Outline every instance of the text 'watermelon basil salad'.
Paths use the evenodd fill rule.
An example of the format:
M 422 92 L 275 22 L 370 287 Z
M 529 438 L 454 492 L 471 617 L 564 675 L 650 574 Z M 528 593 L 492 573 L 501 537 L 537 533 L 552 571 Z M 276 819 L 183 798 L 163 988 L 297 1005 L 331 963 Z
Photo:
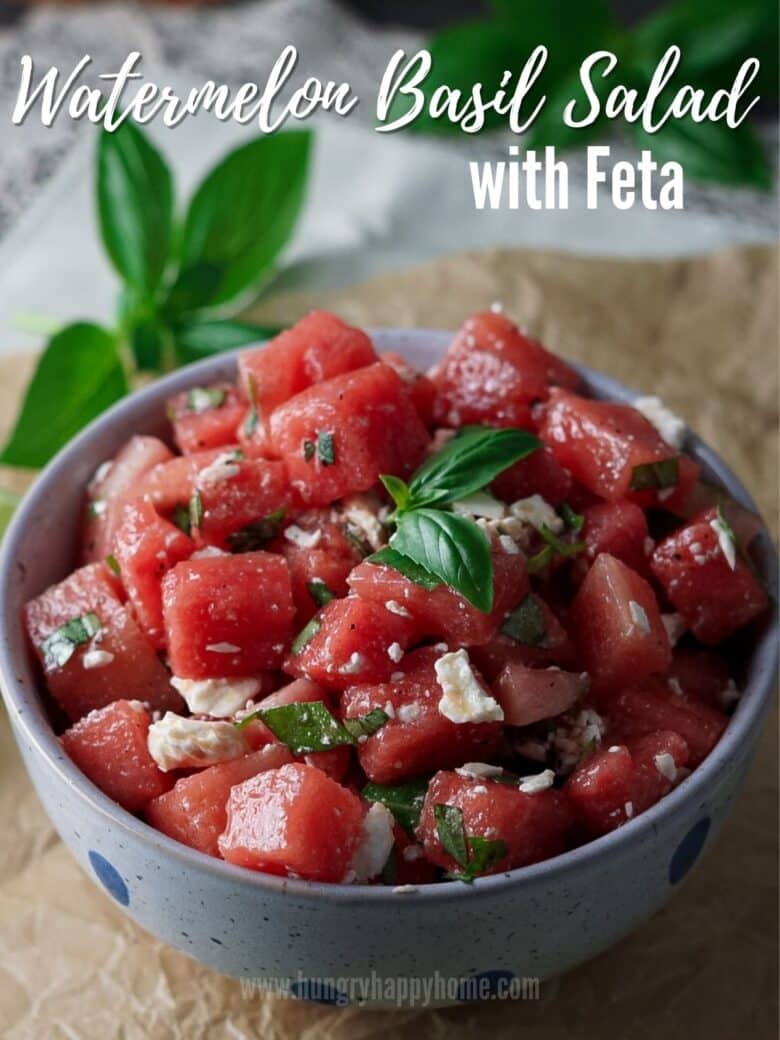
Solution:
M 136 435 L 96 473 L 87 491 L 81 566 L 24 608 L 26 630 L 64 724 L 63 747 L 94 785 L 152 826 L 199 851 L 261 872 L 334 883 L 381 882 L 402 891 L 444 879 L 472 879 L 546 859 L 621 826 L 663 797 L 711 752 L 739 695 L 727 665 L 729 638 L 767 609 L 767 597 L 745 554 L 757 519 L 699 482 L 698 464 L 682 451 L 684 425 L 656 398 L 639 399 L 635 408 L 585 397 L 577 373 L 494 309 L 468 319 L 433 372 L 418 373 L 398 354 L 377 355 L 369 336 L 328 313 L 312 313 L 268 344 L 240 355 L 238 383 L 194 387 L 167 403 L 176 451 L 155 437 Z

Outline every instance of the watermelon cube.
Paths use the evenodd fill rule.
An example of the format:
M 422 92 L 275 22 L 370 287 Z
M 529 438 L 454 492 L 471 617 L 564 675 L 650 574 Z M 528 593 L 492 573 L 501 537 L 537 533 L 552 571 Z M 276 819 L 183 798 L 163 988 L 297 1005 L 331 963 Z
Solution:
M 441 713 L 438 706 L 443 694 L 433 666 L 442 651 L 431 648 L 423 648 L 405 656 L 390 682 L 352 686 L 342 696 L 341 706 L 344 718 L 353 718 L 365 715 L 378 707 L 390 717 L 376 732 L 359 743 L 357 751 L 361 766 L 370 780 L 379 783 L 399 782 L 440 769 L 457 766 L 466 761 L 482 760 L 496 752 L 502 730 L 501 722 L 455 723 Z M 485 692 L 490 692 L 481 678 L 477 677 Z
M 492 683 L 492 691 L 504 711 L 504 720 L 507 725 L 526 726 L 545 719 L 550 719 L 571 709 L 586 694 L 588 687 L 587 677 L 580 673 L 564 671 L 557 667 L 547 668 L 529 668 L 520 663 L 507 663 Z
M 139 478 L 135 486 L 135 497 L 147 498 L 161 514 L 171 515 L 178 505 L 187 507 L 194 492 L 199 472 L 214 464 L 228 449 L 221 447 L 186 455 L 173 457 L 152 467 Z
M 664 673 L 671 662 L 671 649 L 653 590 L 643 578 L 615 557 L 602 553 L 596 559 L 587 574 L 572 605 L 571 616 L 581 658 L 591 678 L 594 691 L 598 696 L 615 695 L 626 686 L 654 673 Z
M 294 613 L 289 573 L 285 561 L 277 555 L 260 551 L 237 555 L 224 555 L 201 558 L 180 563 L 165 575 L 162 581 L 164 622 L 171 668 L 176 676 L 193 679 L 250 676 L 260 671 L 280 666 L 291 636 Z
M 283 515 L 288 506 L 290 497 L 284 465 L 277 461 L 237 458 L 227 451 L 216 458 L 212 466 L 202 469 L 195 478 L 194 487 L 199 497 L 202 518 L 198 525 L 198 536 L 207 544 L 230 549 L 233 535 L 241 536 L 244 529 L 275 515 Z
M 523 459 L 516 462 L 500 474 L 492 483 L 492 489 L 495 495 L 504 501 L 510 503 L 538 494 L 552 506 L 559 506 L 568 500 L 572 491 L 572 475 L 560 465 L 549 448 L 545 445 L 539 448 Z
M 114 541 L 114 553 L 120 568 L 121 578 L 128 595 L 136 619 L 153 645 L 159 650 L 164 649 L 165 641 L 163 623 L 161 581 L 164 574 L 179 562 L 188 558 L 195 550 L 195 543 L 177 527 L 159 516 L 151 503 L 144 500 L 139 500 L 126 506 L 122 523 L 118 529 Z
M 61 742 L 68 755 L 88 778 L 109 797 L 131 813 L 141 812 L 150 801 L 164 794 L 173 785 L 173 777 L 161 772 L 147 749 L 147 735 L 152 715 L 139 703 L 122 699 L 90 712 L 63 734 Z
M 649 535 L 647 522 L 644 511 L 633 502 L 623 500 L 614 502 L 603 502 L 588 507 L 583 511 L 584 522 L 579 539 L 585 543 L 585 553 L 574 563 L 581 576 L 593 560 L 602 553 L 606 553 L 620 560 L 641 575 L 650 577 L 649 562 L 647 551 Z
M 383 472 L 408 477 L 421 461 L 429 440 L 428 435 L 397 373 L 387 365 L 376 363 L 365 368 L 329 379 L 298 394 L 273 412 L 270 419 L 271 438 L 276 454 L 286 462 L 291 486 L 304 504 L 324 505 L 350 494 L 370 490 Z
M 242 352 L 239 358 L 239 383 L 246 399 L 253 400 L 261 417 L 267 417 L 274 408 L 311 386 L 374 363 L 377 357 L 370 339 L 365 332 L 349 325 L 333 314 L 323 311 L 313 311 L 262 346 Z
M 226 804 L 232 788 L 269 769 L 276 769 L 292 761 L 289 751 L 282 744 L 272 744 L 231 761 L 216 764 L 178 780 L 172 789 L 153 799 L 146 807 L 145 818 L 154 827 L 172 838 L 214 857 L 219 857 L 218 838 L 225 829 L 227 822 Z
M 401 355 L 393 352 L 387 352 L 380 355 L 380 360 L 395 370 L 405 384 L 408 393 L 422 422 L 429 428 L 433 425 L 434 420 L 433 416 L 436 393 L 436 388 L 430 378 L 410 365 Z
M 219 841 L 219 849 L 225 860 L 252 869 L 323 882 L 340 882 L 345 878 L 360 838 L 365 808 L 359 797 L 327 776 L 324 772 L 309 765 L 294 763 L 263 772 L 231 789 L 227 804 L 227 826 Z
M 470 655 L 490 683 L 508 663 L 517 663 L 533 668 L 556 666 L 569 669 L 576 664 L 576 653 L 573 641 L 547 602 L 540 596 L 529 591 L 505 620 L 501 629 L 487 643 L 471 648 Z
M 424 847 L 427 858 L 446 870 L 458 872 L 463 869 L 444 847 L 437 829 L 434 811 L 435 805 L 447 805 L 461 810 L 466 837 L 504 842 L 506 854 L 493 863 L 485 873 L 497 873 L 543 860 L 559 854 L 567 848 L 572 827 L 573 815 L 565 794 L 550 788 L 527 794 L 514 785 L 489 779 L 469 779 L 452 772 L 439 772 L 431 779 L 425 799 L 417 834 Z
M 167 414 L 173 426 L 175 443 L 183 454 L 191 454 L 202 451 L 235 444 L 238 430 L 246 416 L 249 407 L 236 388 L 229 384 L 218 384 L 207 387 L 196 387 L 176 395 L 167 402 Z
M 72 721 L 76 721 L 88 712 L 122 698 L 135 699 L 148 703 L 153 710 L 181 710 L 182 701 L 170 685 L 168 674 L 148 640 L 122 602 L 121 587 L 104 563 L 84 566 L 25 605 L 24 614 L 26 630 L 40 662 L 51 694 Z
M 667 538 L 656 547 L 651 558 L 652 571 L 668 598 L 697 639 L 708 645 L 717 644 L 747 624 L 766 609 L 768 600 L 765 592 L 747 564 L 739 555 L 730 531 L 714 508 L 703 513 Z

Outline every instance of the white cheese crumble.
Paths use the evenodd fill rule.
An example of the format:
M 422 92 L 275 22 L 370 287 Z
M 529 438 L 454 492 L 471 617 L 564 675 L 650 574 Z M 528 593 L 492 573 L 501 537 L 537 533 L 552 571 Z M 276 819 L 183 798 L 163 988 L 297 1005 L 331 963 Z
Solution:
M 550 504 L 538 493 L 524 499 L 516 501 L 509 506 L 510 515 L 529 524 L 539 531 L 545 526 L 555 533 L 561 533 L 564 528 L 564 523 Z
M 409 894 L 416 893 L 418 890 L 417 886 L 410 884 L 395 886 L 392 890 L 393 894 Z
M 99 650 L 91 650 L 85 653 L 82 658 L 82 667 L 87 670 L 90 670 L 104 667 L 110 664 L 114 659 L 115 655 L 109 651 Z
M 733 679 L 729 678 L 726 687 L 718 694 L 718 699 L 722 707 L 727 708 L 740 700 L 741 696 L 741 692 L 737 687 Z
M 399 721 L 406 724 L 416 721 L 420 716 L 422 712 L 420 705 L 416 703 L 412 703 L 402 705 L 397 709 L 396 716 Z
M 262 685 L 258 678 L 212 679 L 195 680 L 173 676 L 170 682 L 181 695 L 191 712 L 198 714 L 204 714 L 219 718 L 226 718 L 234 715 L 259 693 Z
M 661 615 L 661 620 L 664 626 L 671 647 L 674 647 L 686 631 L 686 626 L 678 612 L 666 613 Z
M 506 505 L 487 492 L 478 491 L 452 503 L 453 512 L 461 516 L 481 518 L 492 520 L 501 520 L 506 514 Z
M 674 783 L 677 778 L 677 768 L 673 756 L 667 752 L 663 752 L 654 756 L 654 763 L 659 773 L 671 783 Z
M 503 767 L 490 764 L 477 762 L 468 762 L 454 770 L 460 777 L 475 779 L 488 778 L 503 775 Z
M 383 804 L 376 802 L 371 805 L 363 820 L 360 838 L 345 879 L 357 882 L 364 882 L 376 877 L 382 870 L 394 845 L 394 836 L 393 832 L 394 818 Z
M 686 425 L 684 421 L 668 408 L 658 396 L 644 396 L 636 399 L 633 405 L 656 429 L 664 441 L 673 447 L 678 449 L 682 448 L 686 429 Z
M 395 663 L 399 663 L 403 657 L 403 650 L 398 642 L 393 642 L 388 648 L 387 653 L 389 658 Z
M 384 527 L 381 521 L 381 505 L 377 496 L 362 494 L 356 494 L 342 501 L 341 513 L 348 526 L 357 537 L 365 541 L 375 551 L 381 548 L 387 541 Z
M 717 536 L 720 548 L 731 570 L 735 570 L 736 566 L 736 547 L 734 538 L 732 532 L 719 516 L 710 521 L 710 526 Z
M 388 611 L 398 616 L 409 618 L 411 617 L 411 613 L 404 607 L 395 600 L 391 600 L 386 602 L 385 606 Z
M 499 543 L 503 551 L 508 555 L 519 555 L 520 550 L 515 540 L 508 534 L 499 534 Z
M 441 714 L 456 724 L 495 721 L 502 721 L 505 715 L 498 702 L 481 687 L 473 671 L 467 653 L 463 648 L 455 652 L 447 653 L 437 659 L 434 666 L 438 682 L 443 692 L 437 707 Z
M 675 696 L 682 697 L 684 692 L 679 681 L 676 677 L 670 677 L 667 681 L 667 686 Z
M 519 778 L 518 783 L 518 788 L 522 793 L 529 794 L 537 793 L 547 789 L 553 785 L 555 778 L 555 772 L 551 769 L 546 769 L 538 774 Z
M 202 485 L 211 485 L 227 481 L 240 473 L 240 468 L 238 464 L 240 457 L 235 450 L 221 453 L 208 465 L 201 470 L 198 475 L 198 483 Z
M 423 857 L 424 851 L 420 845 L 414 844 L 410 844 L 403 849 L 402 856 L 403 859 L 408 862 L 413 862 Z
M 627 819 L 631 819 L 634 814 L 634 807 L 632 802 L 630 801 L 625 803 L 624 809 L 625 813 Z
M 206 645 L 206 650 L 210 652 L 221 654 L 233 654 L 241 652 L 241 647 L 229 642 L 224 641 Z
M 319 529 L 314 531 L 307 531 L 293 524 L 284 529 L 284 538 L 301 549 L 313 549 L 321 542 L 322 533 Z
M 350 675 L 359 673 L 365 667 L 365 658 L 359 652 L 355 651 L 351 655 L 347 663 L 338 669 L 340 674 Z
M 563 725 L 556 727 L 552 737 L 552 744 L 556 754 L 556 767 L 559 772 L 568 773 L 587 755 L 600 747 L 606 727 L 605 722 L 599 714 L 592 709 L 583 709 L 574 716 L 565 716 Z
M 191 555 L 190 559 L 193 560 L 204 559 L 222 556 L 231 555 L 216 546 L 206 546 L 203 548 L 198 550 Z
M 646 613 L 643 607 L 635 600 L 629 600 L 629 610 L 633 626 L 637 628 L 642 634 L 646 635 L 650 633 L 650 624 Z
M 214 722 L 185 718 L 169 711 L 162 719 L 153 723 L 149 728 L 147 741 L 149 753 L 161 770 L 168 771 L 179 768 L 207 766 L 219 762 L 231 760 L 246 752 L 248 748 L 244 734 L 233 723 L 220 721 Z

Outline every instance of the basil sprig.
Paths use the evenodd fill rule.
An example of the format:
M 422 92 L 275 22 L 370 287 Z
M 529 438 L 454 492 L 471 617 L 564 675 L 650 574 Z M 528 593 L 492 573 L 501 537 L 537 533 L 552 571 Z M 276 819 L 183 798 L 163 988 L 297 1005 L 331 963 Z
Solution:
M 235 725 L 242 729 L 254 720 L 260 720 L 272 731 L 274 735 L 294 753 L 300 754 L 324 751 L 343 745 L 354 745 L 363 737 L 367 737 L 378 731 L 388 719 L 388 715 L 377 707 L 363 716 L 338 721 L 322 701 L 296 703 L 258 710 L 246 716 Z
M 279 329 L 249 324 L 230 316 L 246 293 L 268 281 L 294 229 L 303 204 L 312 141 L 310 131 L 285 131 L 259 137 L 232 151 L 206 175 L 178 220 L 173 178 L 164 157 L 136 125 L 127 119 L 117 130 L 100 134 L 97 150 L 95 188 L 98 222 L 104 249 L 122 284 L 114 328 L 81 322 L 62 327 L 46 344 L 11 434 L 0 455 L 2 464 L 35 468 L 44 465 L 77 431 L 128 392 L 139 372 L 165 370 L 226 350 L 266 340 Z M 195 397 L 195 410 L 206 399 Z
M 369 782 L 362 790 L 363 797 L 370 802 L 380 802 L 391 812 L 397 823 L 409 833 L 413 833 L 418 825 L 429 780 L 418 779 L 397 785 L 382 785 Z
M 632 468 L 629 487 L 631 491 L 660 490 L 676 486 L 679 481 L 679 457 L 674 456 L 661 460 L 637 465 Z
M 397 476 L 385 474 L 380 478 L 397 507 L 389 519 L 396 527 L 387 547 L 370 557 L 369 562 L 391 566 L 426 589 L 442 584 L 450 585 L 481 611 L 489 613 L 493 605 L 493 565 L 489 539 L 483 529 L 472 520 L 448 511 L 452 503 L 483 488 L 508 467 L 539 448 L 540 442 L 534 435 L 520 429 L 500 429 L 473 426 L 463 428 L 442 449 L 427 460 L 407 484 Z
M 451 879 L 471 883 L 476 877 L 490 869 L 506 855 L 508 849 L 502 839 L 490 840 L 480 836 L 466 836 L 463 812 L 459 807 L 437 802 L 434 806 L 434 817 L 438 836 L 443 848 L 463 870 L 449 872 L 447 876 Z
M 83 615 L 73 618 L 56 629 L 42 642 L 41 649 L 47 669 L 63 667 L 70 659 L 78 646 L 85 644 L 101 631 L 101 623 L 99 617 L 93 612 L 89 612 Z

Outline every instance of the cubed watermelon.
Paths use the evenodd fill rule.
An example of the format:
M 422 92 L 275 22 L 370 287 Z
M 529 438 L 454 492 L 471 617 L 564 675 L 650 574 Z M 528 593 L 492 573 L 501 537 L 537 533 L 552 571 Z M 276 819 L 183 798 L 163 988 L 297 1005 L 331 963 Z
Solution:
M 147 498 L 160 513 L 167 515 L 172 514 L 177 506 L 188 506 L 196 485 L 196 480 L 199 472 L 214 464 L 219 457 L 224 455 L 228 448 L 216 448 L 187 455 L 173 457 L 152 467 L 141 476 L 136 483 L 134 497 Z
M 572 639 L 552 609 L 542 597 L 529 591 L 504 622 L 501 629 L 485 644 L 473 647 L 470 653 L 475 662 L 490 683 L 508 663 L 516 663 L 533 668 L 546 668 L 554 665 L 563 668 L 572 668 L 576 662 L 576 650 Z
M 497 873 L 543 860 L 562 853 L 567 848 L 572 827 L 573 815 L 565 794 L 551 788 L 527 794 L 513 784 L 487 779 L 469 779 L 452 772 L 439 772 L 432 779 L 428 788 L 417 834 L 423 845 L 427 859 L 449 871 L 459 871 L 463 868 L 443 847 L 437 829 L 434 812 L 435 805 L 449 805 L 461 810 L 466 838 L 478 837 L 491 841 L 502 841 L 506 847 L 506 854 L 491 865 L 485 873 Z
M 262 459 L 232 458 L 227 453 L 218 457 L 211 466 L 200 471 L 195 478 L 194 487 L 200 499 L 201 520 L 198 525 L 198 535 L 204 543 L 223 548 L 231 548 L 234 536 L 241 538 L 247 528 L 270 517 L 284 514 L 290 501 L 286 472 L 281 462 Z
M 554 666 L 550 668 L 529 668 L 519 663 L 507 663 L 490 686 L 503 711 L 505 724 L 515 726 L 526 726 L 538 721 L 555 717 L 569 710 L 584 696 L 588 688 L 587 677 L 580 673 L 568 672 Z
M 172 397 L 167 404 L 167 414 L 173 426 L 175 443 L 184 455 L 235 444 L 237 439 L 237 432 L 246 416 L 248 405 L 236 388 L 229 384 L 218 384 L 210 386 L 193 388 Z
M 571 616 L 575 635 L 582 660 L 591 678 L 594 692 L 601 696 L 617 694 L 626 686 L 654 673 L 664 673 L 671 662 L 671 649 L 653 590 L 646 580 L 615 557 L 602 553 L 596 559 L 587 574 L 572 605 Z
M 653 545 L 649 538 L 647 521 L 643 510 L 633 502 L 623 500 L 596 504 L 588 507 L 583 512 L 584 522 L 579 538 L 585 545 L 585 552 L 574 564 L 581 577 L 593 560 L 602 553 L 606 553 L 620 560 L 641 575 L 649 577 L 649 559 L 647 549 Z
M 108 796 L 132 813 L 141 812 L 149 802 L 167 792 L 173 784 L 173 776 L 164 774 L 152 759 L 147 746 L 147 735 L 152 715 L 139 703 L 122 699 L 90 712 L 62 735 L 63 746 L 68 755 L 89 779 Z
M 434 648 L 423 648 L 404 657 L 390 682 L 352 686 L 343 694 L 341 705 L 344 718 L 363 716 L 378 707 L 391 716 L 377 731 L 359 744 L 357 750 L 361 766 L 370 780 L 380 783 L 394 783 L 425 774 L 437 769 L 456 766 L 466 761 L 482 760 L 496 752 L 502 729 L 500 722 L 455 723 L 441 713 L 438 706 L 443 694 L 433 665 L 442 652 Z M 478 680 L 487 693 L 488 688 L 478 675 Z
M 227 805 L 227 827 L 219 841 L 220 852 L 226 860 L 253 869 L 317 881 L 338 882 L 345 878 L 360 837 L 365 808 L 359 797 L 327 776 L 322 770 L 296 762 L 262 773 L 231 789 Z
M 349 494 L 369 490 L 383 472 L 407 477 L 417 468 L 430 438 L 397 374 L 387 365 L 378 363 L 328 380 L 300 393 L 272 413 L 270 421 L 271 436 L 276 452 L 287 464 L 291 486 L 302 502 L 311 505 L 326 505 Z
M 158 515 L 152 504 L 144 500 L 138 500 L 126 506 L 122 523 L 116 533 L 114 540 L 114 553 L 119 564 L 122 582 L 126 590 L 136 618 L 152 644 L 159 650 L 164 649 L 165 639 L 163 623 L 161 581 L 164 574 L 178 563 L 190 557 L 195 549 L 195 544 L 184 532 Z
M 682 455 L 663 441 L 654 426 L 637 410 L 627 405 L 584 398 L 562 389 L 554 389 L 544 410 L 539 432 L 561 465 L 570 471 L 574 478 L 599 497 L 611 501 L 628 497 L 643 506 L 658 505 L 671 512 L 682 510 L 698 478 L 699 467 L 689 456 Z
M 289 752 L 282 744 L 273 744 L 228 762 L 216 764 L 178 780 L 171 790 L 155 798 L 146 807 L 145 817 L 150 824 L 170 837 L 214 857 L 219 857 L 218 838 L 225 829 L 227 822 L 226 804 L 232 788 L 269 769 L 276 769 L 293 761 Z
M 431 427 L 434 421 L 433 414 L 436 395 L 436 388 L 430 378 L 410 365 L 401 355 L 393 352 L 387 352 L 380 355 L 380 360 L 395 370 L 403 381 L 420 418 L 427 427 Z
M 747 624 L 767 608 L 768 600 L 766 594 L 748 565 L 739 555 L 730 530 L 715 509 L 710 509 L 674 533 L 657 546 L 651 557 L 652 570 L 668 598 L 698 640 L 709 645 L 717 644 Z
M 181 562 L 163 577 L 163 610 L 170 665 L 175 675 L 186 678 L 246 676 L 281 664 L 291 636 L 294 613 L 289 572 L 285 561 L 275 554 L 260 551 L 237 555 L 222 555 Z
M 181 710 L 182 701 L 170 685 L 168 675 L 152 646 L 122 602 L 121 586 L 104 564 L 92 564 L 81 568 L 28 603 L 23 610 L 26 630 L 41 664 L 49 690 L 71 720 L 76 721 L 88 712 L 122 698 L 141 700 L 157 710 Z
M 667 677 L 667 685 L 685 699 L 706 704 L 721 709 L 728 705 L 730 700 L 736 700 L 737 694 L 735 685 L 731 679 L 728 666 L 724 658 L 716 652 L 697 647 L 676 647 L 673 652 L 673 659 Z
M 538 494 L 552 506 L 559 506 L 568 500 L 572 490 L 572 479 L 570 473 L 560 465 L 546 444 L 504 470 L 493 482 L 492 490 L 503 501 L 510 503 Z

